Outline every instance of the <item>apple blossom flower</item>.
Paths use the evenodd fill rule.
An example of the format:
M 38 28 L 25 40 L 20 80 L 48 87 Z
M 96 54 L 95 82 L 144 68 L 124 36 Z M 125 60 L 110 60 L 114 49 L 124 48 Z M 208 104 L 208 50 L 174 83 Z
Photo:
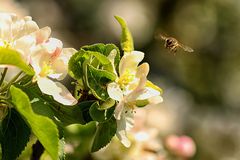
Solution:
M 148 104 L 153 104 L 160 103 L 162 100 L 160 93 L 156 86 L 149 81 L 147 81 L 147 75 L 149 71 L 149 67 L 148 63 L 144 63 L 139 66 L 137 65 L 144 59 L 144 53 L 138 51 L 134 51 L 125 54 L 120 61 L 119 68 L 119 76 L 116 81 L 108 84 L 107 89 L 109 97 L 119 102 L 118 103 L 115 109 L 114 115 L 117 121 L 117 129 L 116 136 L 120 139 L 121 143 L 127 147 L 130 147 L 130 142 L 127 137 L 127 131 L 131 129 L 133 126 L 134 119 L 133 121 L 134 114 L 133 116 L 133 111 L 135 107 L 139 101 L 147 101 Z
M 0 13 L 0 47 L 9 48 L 10 48 L 19 52 L 27 64 L 29 61 L 29 56 L 31 52 L 32 49 L 36 44 L 37 35 L 31 34 L 32 33 L 38 31 L 39 29 L 38 25 L 34 22 L 30 16 L 27 16 L 21 19 L 16 16 L 15 14 L 9 13 Z
M 76 52 L 76 50 L 72 48 L 62 48 L 63 44 L 60 40 L 54 38 L 50 38 L 51 30 L 48 26 L 41 29 L 39 29 L 38 25 L 33 21 L 31 17 L 27 16 L 21 19 L 14 14 L 8 13 L 0 13 L 0 47 L 10 48 L 17 51 L 21 54 L 22 58 L 26 63 L 31 65 L 35 72 L 34 81 L 36 81 L 41 91 L 46 94 L 52 95 L 55 100 L 65 105 L 72 105 L 77 103 L 77 101 L 65 87 L 60 82 L 56 82 L 51 79 L 61 80 L 65 77 L 67 73 L 67 69 L 68 61 L 72 54 Z M 2 65 L 1 67 L 6 67 L 6 65 Z
M 44 33 L 48 33 L 41 37 L 43 39 L 39 39 L 37 40 L 43 43 L 41 43 L 35 47 L 33 51 L 31 56 L 31 60 L 30 64 L 31 64 L 35 72 L 35 77 L 34 75 L 33 81 L 37 81 L 37 83 L 41 91 L 46 94 L 53 96 L 54 100 L 55 100 L 65 105 L 73 105 L 77 103 L 77 101 L 71 94 L 65 86 L 59 82 L 58 81 L 63 79 L 67 75 L 68 67 L 68 62 L 72 54 L 73 54 L 78 51 L 72 48 L 63 48 L 63 45 L 61 41 L 57 39 L 53 38 L 49 38 L 51 30 L 48 27 L 49 31 Z
M 180 157 L 185 158 L 189 158 L 193 156 L 196 152 L 196 146 L 194 142 L 191 137 L 185 136 L 181 136 L 179 137 L 175 135 L 171 135 L 167 137 L 166 142 L 166 147 L 174 154 Z

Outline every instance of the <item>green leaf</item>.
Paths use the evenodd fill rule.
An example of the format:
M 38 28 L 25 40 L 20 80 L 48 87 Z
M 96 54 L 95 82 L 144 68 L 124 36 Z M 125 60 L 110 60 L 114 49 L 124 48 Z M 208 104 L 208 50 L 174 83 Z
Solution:
M 98 52 L 88 51 L 85 52 L 88 53 L 90 55 L 91 55 L 95 56 L 100 63 L 104 65 L 110 64 L 111 63 L 109 59 L 105 56 L 102 54 Z
M 46 116 L 54 120 L 55 120 L 55 116 L 56 117 L 60 120 L 62 125 L 67 125 L 75 123 L 85 124 L 86 122 L 84 118 L 85 115 L 84 108 L 88 107 L 89 109 L 93 102 L 94 101 L 85 101 L 74 106 L 65 106 L 54 101 L 51 96 L 46 95 L 42 95 L 42 93 L 36 84 L 35 86 L 26 88 L 21 88 L 29 97 L 31 101 L 31 105 L 35 113 Z
M 128 28 L 126 23 L 124 19 L 118 16 L 115 16 L 115 18 L 119 23 L 120 24 L 122 29 L 121 40 L 121 46 L 123 51 L 126 52 L 130 52 L 134 50 L 133 38 L 132 37 L 130 30 Z
M 94 138 L 91 150 L 93 152 L 95 152 L 104 147 L 110 142 L 112 138 L 115 134 L 117 129 L 117 126 L 116 121 L 113 116 L 107 121 L 102 122 L 104 123 L 100 123 L 98 124 L 96 134 Z
M 105 110 L 99 110 L 99 108 L 98 110 L 99 106 L 98 102 L 94 102 L 96 103 L 93 103 L 89 110 L 90 115 L 94 121 L 103 122 L 105 119 Z
M 68 72 L 71 77 L 77 80 L 83 78 L 84 71 L 83 70 L 83 63 L 90 58 L 89 55 L 82 50 L 80 50 L 80 51 L 74 54 L 70 59 L 68 63 Z
M 118 65 L 120 61 L 120 52 L 117 46 L 113 44 L 105 44 L 100 43 L 91 45 L 84 46 L 83 45 L 82 50 L 89 51 L 99 52 L 100 53 L 106 56 L 106 57 L 110 55 L 108 54 L 112 53 L 110 52 L 115 49 L 117 52 L 117 53 L 114 60 L 115 67 L 117 68 Z
M 19 68 L 27 74 L 29 75 L 33 75 L 35 74 L 32 68 L 25 63 L 22 58 L 20 53 L 16 51 L 9 48 L 6 48 L 0 47 L 0 65 L 13 65 Z
M 107 99 L 107 100 L 101 103 L 100 104 L 99 108 L 97 109 L 101 110 L 105 110 L 110 108 L 114 106 L 116 101 L 110 98 Z
M 3 138 L 1 143 L 2 149 L 2 159 L 5 160 L 15 160 L 19 156 L 26 146 L 27 142 L 29 141 L 30 133 L 30 129 L 21 116 L 15 109 L 11 109 L 9 112 L 8 116 L 3 120 L 2 125 Z
M 58 158 L 58 133 L 57 126 L 54 124 L 52 120 L 44 116 L 38 115 L 33 112 L 28 96 L 20 89 L 13 86 L 10 87 L 10 92 L 12 96 L 12 102 L 15 106 L 17 110 L 24 118 L 29 125 L 33 132 L 50 155 L 53 160 L 57 160 Z
M 115 80 L 116 79 L 116 75 L 110 72 L 103 70 L 97 69 L 90 65 L 88 65 L 88 78 L 87 76 L 89 88 L 91 89 L 91 91 L 95 97 L 101 100 L 106 101 L 109 96 L 107 92 L 107 89 L 106 84 L 110 82 Z

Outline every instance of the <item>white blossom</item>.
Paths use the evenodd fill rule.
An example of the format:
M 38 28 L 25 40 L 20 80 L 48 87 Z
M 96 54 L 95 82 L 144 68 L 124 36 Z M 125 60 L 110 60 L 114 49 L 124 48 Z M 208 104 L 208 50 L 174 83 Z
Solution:
M 127 131 L 133 127 L 133 117 L 134 109 L 137 104 L 137 102 L 142 101 L 146 101 L 150 104 L 154 104 L 162 102 L 162 98 L 159 91 L 156 86 L 149 81 L 147 81 L 147 76 L 149 71 L 149 67 L 148 63 L 144 63 L 139 66 L 137 65 L 144 59 L 144 53 L 137 51 L 133 51 L 129 53 L 125 53 L 120 61 L 119 68 L 119 76 L 115 82 L 109 83 L 107 87 L 109 97 L 119 102 L 118 103 L 115 109 L 114 115 L 117 121 L 117 131 L 116 135 L 125 146 L 128 147 L 130 146 L 130 142 L 127 137 Z

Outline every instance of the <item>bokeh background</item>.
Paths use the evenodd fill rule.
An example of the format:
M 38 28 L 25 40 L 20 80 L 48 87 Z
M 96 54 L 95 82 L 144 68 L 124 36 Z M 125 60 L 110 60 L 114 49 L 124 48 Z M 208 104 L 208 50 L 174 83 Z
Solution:
M 240 0 L 234 0 L 120 0 L 15 0 L 0 0 L 0 11 L 14 12 L 22 16 L 30 14 L 40 27 L 48 26 L 52 28 L 53 36 L 60 39 L 64 42 L 65 47 L 73 47 L 77 49 L 81 46 L 100 42 L 107 43 L 116 43 L 119 47 L 120 28 L 113 16 L 120 15 L 127 21 L 134 38 L 136 50 L 145 52 L 145 61 L 149 63 L 151 67 L 149 78 L 164 90 L 164 103 L 136 111 L 137 130 L 142 130 L 155 138 L 154 142 L 160 143 L 158 147 L 163 147 L 164 138 L 169 134 L 188 135 L 193 138 L 197 146 L 197 154 L 191 159 L 202 160 L 240 160 L 240 154 L 240 65 Z M 88 154 L 88 142 L 92 133 L 90 124 L 89 129 L 86 133 L 86 127 L 78 126 L 70 126 L 66 132 L 67 138 L 67 159 L 90 159 L 102 160 L 132 159 L 128 157 L 123 157 L 123 153 L 136 156 L 135 150 L 128 151 L 123 148 L 115 141 L 107 148 L 95 154 Z M 176 38 L 181 42 L 193 48 L 195 52 L 189 53 L 179 50 L 175 56 L 164 48 L 164 42 L 154 38 L 156 31 Z M 22 159 L 29 153 L 27 152 L 22 155 Z

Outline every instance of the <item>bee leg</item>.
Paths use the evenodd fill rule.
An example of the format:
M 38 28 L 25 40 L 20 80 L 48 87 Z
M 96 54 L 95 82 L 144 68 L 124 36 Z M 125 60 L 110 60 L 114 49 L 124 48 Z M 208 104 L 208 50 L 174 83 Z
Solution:
M 175 46 L 174 45 L 171 49 L 174 54 L 175 57 L 177 51 L 177 47 Z

